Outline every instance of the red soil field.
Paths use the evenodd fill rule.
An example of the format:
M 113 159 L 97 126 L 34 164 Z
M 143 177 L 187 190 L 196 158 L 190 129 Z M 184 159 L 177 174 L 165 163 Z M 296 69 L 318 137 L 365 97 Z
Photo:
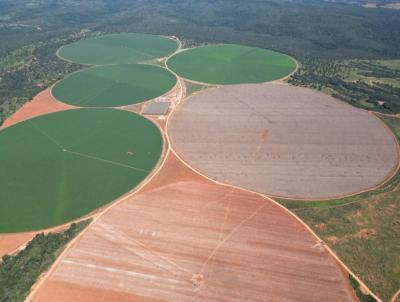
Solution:
M 12 253 L 15 251 L 20 247 L 29 241 L 35 236 L 36 232 L 27 232 L 27 233 L 5 234 L 0 234 L 0 258 L 5 255 L 8 254 Z
M 286 211 L 267 198 L 236 188 L 217 184 L 195 173 L 170 153 L 162 169 L 141 191 L 108 211 L 89 227 L 67 251 L 33 296 L 33 301 L 144 301 L 148 302 L 163 301 L 308 301 L 356 301 L 351 290 L 346 276 L 335 261 L 313 235 L 297 220 Z
M 51 96 L 50 89 L 46 89 L 37 95 L 30 101 L 24 104 L 20 109 L 7 119 L 5 120 L 3 124 L 0 128 L 5 128 L 19 122 L 23 121 L 27 119 L 45 114 L 59 111 L 74 108 L 74 107 L 57 101 Z

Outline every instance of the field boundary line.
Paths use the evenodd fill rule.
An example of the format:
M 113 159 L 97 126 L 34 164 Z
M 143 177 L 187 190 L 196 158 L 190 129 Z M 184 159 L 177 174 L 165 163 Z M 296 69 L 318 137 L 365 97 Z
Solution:
M 82 107 L 90 107 L 90 105 L 88 106 L 87 104 L 91 104 L 93 99 L 102 94 L 108 90 L 113 88 L 117 83 L 114 81 L 109 85 L 106 86 L 108 87 L 103 87 L 103 88 L 95 92 L 84 97 L 74 105 Z M 82 72 L 84 71 L 83 69 Z
M 36 130 L 51 141 L 56 145 L 62 150 L 64 150 L 64 146 L 61 144 L 56 140 L 46 133 L 46 132 L 36 125 L 29 119 L 26 121 Z
M 336 199 L 342 199 L 373 191 L 385 186 L 393 179 L 400 170 L 400 142 L 395 134 L 386 123 L 381 120 L 378 116 L 379 114 L 390 117 L 395 118 L 400 118 L 400 113 L 397 115 L 391 115 L 356 107 L 346 102 L 329 95 L 336 101 L 344 106 L 350 107 L 354 110 L 360 110 L 374 117 L 374 119 L 377 119 L 379 124 L 384 128 L 393 139 L 395 143 L 397 151 L 397 163 L 393 166 L 391 170 L 381 182 L 372 186 L 373 187 L 366 188 L 357 192 L 330 198 L 321 198 L 317 199 L 307 198 L 297 198 L 295 197 L 291 198 L 280 196 L 274 195 L 270 195 L 270 197 L 275 198 L 286 200 L 305 201 L 330 201 Z M 325 93 L 309 87 L 293 85 L 289 83 L 285 83 L 285 85 L 311 90 L 314 92 L 324 95 L 326 95 Z
M 198 274 L 201 277 L 203 273 L 208 264 L 214 257 L 218 252 L 220 248 L 224 245 L 227 240 L 229 240 L 232 235 L 237 231 L 246 223 L 253 218 L 264 208 L 268 205 L 267 201 L 263 199 L 262 202 L 261 206 L 260 206 L 253 211 L 250 215 L 246 217 L 239 223 L 233 228 L 230 231 L 223 239 L 219 241 L 215 247 L 211 252 L 207 258 L 202 265 Z M 196 297 L 197 299 L 198 291 L 196 292 L 195 292 L 190 301 L 192 302 Z M 199 288 L 199 291 L 200 291 L 203 285 L 202 283 Z
M 193 168 L 182 159 L 171 146 L 171 152 L 187 167 L 199 175 L 205 178 L 214 183 L 227 187 L 231 187 L 253 194 L 260 196 L 274 204 L 296 219 L 317 241 L 316 243 L 322 245 L 327 252 L 331 255 L 333 261 L 335 261 L 339 264 L 339 268 L 342 267 L 349 274 L 358 281 L 361 286 L 372 296 L 379 302 L 384 302 L 376 295 L 375 295 L 371 289 L 353 272 L 350 269 L 335 253 L 302 219 L 293 212 L 289 210 L 278 202 L 268 196 L 258 192 L 252 191 L 248 189 L 233 185 L 224 183 L 213 179 L 205 175 L 198 171 Z M 345 273 L 343 277 L 347 277 Z M 345 278 L 343 281 L 346 282 Z
M 397 300 L 400 296 L 400 288 L 394 295 L 390 301 L 391 302 L 396 302 L 399 300 Z
M 104 162 L 118 166 L 119 166 L 131 169 L 142 172 L 147 173 L 151 172 L 151 171 L 139 168 L 125 164 L 113 161 L 90 155 L 78 152 L 72 151 L 67 149 L 63 149 L 63 152 L 70 153 L 74 155 L 75 155 L 88 158 L 91 159 Z
M 375 295 L 371 289 L 353 272 L 350 269 L 336 254 L 302 219 L 293 212 L 288 209 L 267 195 L 238 186 L 221 182 L 210 177 L 204 174 L 193 167 L 186 162 L 175 150 L 170 138 L 168 129 L 169 125 L 170 118 L 172 117 L 178 106 L 171 112 L 165 126 L 165 135 L 167 139 L 170 146 L 170 151 L 187 167 L 194 172 L 208 180 L 214 183 L 218 184 L 222 186 L 234 188 L 253 194 L 260 196 L 270 201 L 274 204 L 293 217 L 316 239 L 317 243 L 320 243 L 331 256 L 333 261 L 335 261 L 349 274 L 358 281 L 361 286 L 373 297 L 379 302 L 384 302 L 376 295 Z M 191 97 L 181 100 L 178 104 L 179 105 Z M 347 278 L 348 277 L 343 274 L 345 278 Z M 344 282 L 348 281 L 345 279 Z
M 249 215 L 246 217 L 232 229 L 231 230 L 217 245 L 210 254 L 209 256 L 203 264 L 200 270 L 200 273 L 202 273 L 209 262 L 215 256 L 218 251 L 222 246 L 236 231 L 240 229 L 240 227 L 254 217 L 264 208 L 269 204 L 264 200 L 262 201 L 264 202 Z
M 130 192 L 125 195 L 118 198 L 115 202 L 111 202 L 111 204 L 99 213 L 95 214 L 91 217 L 87 218 L 92 220 L 85 229 L 81 231 L 78 235 L 65 246 L 63 250 L 58 256 L 55 262 L 51 266 L 49 270 L 43 274 L 43 276 L 38 278 L 40 279 L 33 286 L 29 294 L 24 301 L 32 301 L 36 293 L 55 270 L 64 257 L 73 245 L 75 245 L 91 226 L 98 220 L 106 213 L 110 210 L 136 194 L 144 188 L 158 173 L 163 167 L 170 152 L 170 146 L 165 141 L 165 152 L 164 157 L 157 168 L 140 184 Z
M 220 234 L 218 240 L 218 244 L 223 238 L 223 229 L 225 228 L 226 222 L 231 211 L 231 199 L 228 199 L 228 197 L 232 195 L 232 194 L 235 189 L 233 188 L 231 188 L 229 192 L 223 197 L 223 201 L 227 200 L 227 203 L 224 208 L 225 213 L 223 222 L 220 229 Z
M 100 226 L 100 228 L 114 234 L 121 239 L 122 238 L 126 242 L 133 241 L 137 245 L 143 248 L 148 252 L 163 262 L 171 265 L 176 268 L 180 271 L 189 274 L 191 277 L 192 273 L 186 269 L 180 266 L 168 258 L 161 254 L 156 252 L 145 244 L 139 240 L 132 238 L 128 238 L 129 240 L 126 239 L 127 236 L 122 232 L 115 230 L 112 226 L 108 225 L 104 227 Z M 177 276 L 184 281 L 191 283 L 183 276 L 169 268 L 162 265 L 163 264 L 158 264 L 144 256 L 137 253 L 131 248 L 127 246 L 122 246 L 121 248 L 130 252 L 150 263 L 155 266 L 162 269 L 175 276 Z M 110 241 L 112 240 L 99 236 L 104 240 L 110 243 L 114 243 Z

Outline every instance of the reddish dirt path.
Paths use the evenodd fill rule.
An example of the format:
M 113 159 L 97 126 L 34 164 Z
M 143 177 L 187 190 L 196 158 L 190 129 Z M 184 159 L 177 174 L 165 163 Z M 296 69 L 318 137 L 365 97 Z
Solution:
M 0 129 L 5 128 L 14 124 L 33 117 L 39 116 L 45 114 L 73 108 L 75 107 L 57 101 L 51 96 L 50 87 L 37 95 L 30 101 L 26 103 L 16 112 L 5 121 Z
M 142 191 L 110 210 L 89 227 L 86 231 L 63 256 L 58 264 L 33 297 L 33 301 L 140 301 L 230 301 L 355 301 L 347 279 L 333 259 L 302 224 L 283 209 L 266 198 L 232 187 L 219 185 L 206 179 L 189 169 L 170 153 L 163 168 Z

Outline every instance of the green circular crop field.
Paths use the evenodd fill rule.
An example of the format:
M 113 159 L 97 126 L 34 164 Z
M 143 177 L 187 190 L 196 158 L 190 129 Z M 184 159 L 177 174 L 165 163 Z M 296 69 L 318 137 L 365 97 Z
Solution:
M 91 65 L 119 64 L 143 62 L 158 58 L 164 57 L 174 52 L 177 48 L 177 44 L 174 40 L 156 35 L 136 34 L 112 34 L 85 39 L 65 46 L 58 51 L 58 55 L 63 59 L 77 63 Z
M 163 143 L 159 129 L 153 123 L 141 116 L 125 111 L 113 109 L 74 109 L 46 115 L 23 122 L 0 131 L 0 161 L 2 166 L 0 170 L 0 233 L 37 230 L 59 225 L 80 217 L 114 200 L 139 184 L 156 165 L 161 155 Z
M 262 83 L 279 79 L 288 75 L 294 71 L 296 67 L 296 62 L 287 55 L 264 49 L 244 46 L 227 44 L 218 44 L 195 48 L 179 53 L 169 59 L 167 63 L 169 67 L 180 76 L 192 80 L 205 83 L 218 84 Z
M 125 65 L 117 65 L 99 66 L 82 70 L 71 75 L 59 82 L 53 87 L 52 92 L 53 96 L 60 101 L 72 105 L 86 107 L 110 107 L 123 106 L 138 103 L 152 99 L 164 94 L 173 88 L 177 81 L 175 76 L 165 68 L 150 65 L 136 64 L 127 64 Z

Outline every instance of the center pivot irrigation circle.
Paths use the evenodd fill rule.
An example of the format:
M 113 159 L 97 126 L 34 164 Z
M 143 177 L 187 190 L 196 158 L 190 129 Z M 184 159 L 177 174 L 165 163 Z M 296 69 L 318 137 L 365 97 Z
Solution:
M 164 57 L 176 51 L 177 47 L 177 43 L 172 39 L 154 35 L 125 33 L 123 34 L 115 34 L 99 36 L 86 39 L 64 46 L 58 51 L 58 55 L 63 59 L 77 63 L 91 65 L 119 64 L 134 63 L 142 62 Z
M 258 83 L 276 80 L 285 77 L 294 71 L 296 67 L 296 62 L 288 56 L 274 51 L 259 48 L 227 44 L 219 44 L 190 49 L 179 53 L 170 58 L 167 63 L 169 68 L 181 76 L 187 79 L 205 83 L 216 84 Z
M 53 96 L 60 101 L 72 105 L 84 107 L 113 107 L 130 105 L 146 101 L 160 96 L 171 90 L 175 85 L 177 80 L 175 76 L 165 68 L 150 65 L 138 64 L 129 64 L 125 65 L 115 65 L 101 66 L 85 69 L 69 76 L 55 85 L 52 90 Z
M 169 136 L 177 153 L 193 167 L 204 174 L 220 181 L 269 195 L 290 198 L 315 199 L 330 199 L 352 194 L 377 186 L 392 176 L 398 163 L 397 143 L 393 136 L 378 119 L 367 112 L 352 107 L 322 93 L 303 88 L 277 84 L 249 84 L 211 88 L 186 100 L 172 117 L 169 126 Z
M 46 115 L 23 122 L 0 131 L 0 161 L 2 165 L 0 172 L 0 232 L 18 232 L 42 229 L 59 225 L 80 217 L 114 200 L 135 187 L 149 175 L 161 156 L 163 143 L 159 129 L 151 121 L 130 112 L 113 109 L 74 109 Z

